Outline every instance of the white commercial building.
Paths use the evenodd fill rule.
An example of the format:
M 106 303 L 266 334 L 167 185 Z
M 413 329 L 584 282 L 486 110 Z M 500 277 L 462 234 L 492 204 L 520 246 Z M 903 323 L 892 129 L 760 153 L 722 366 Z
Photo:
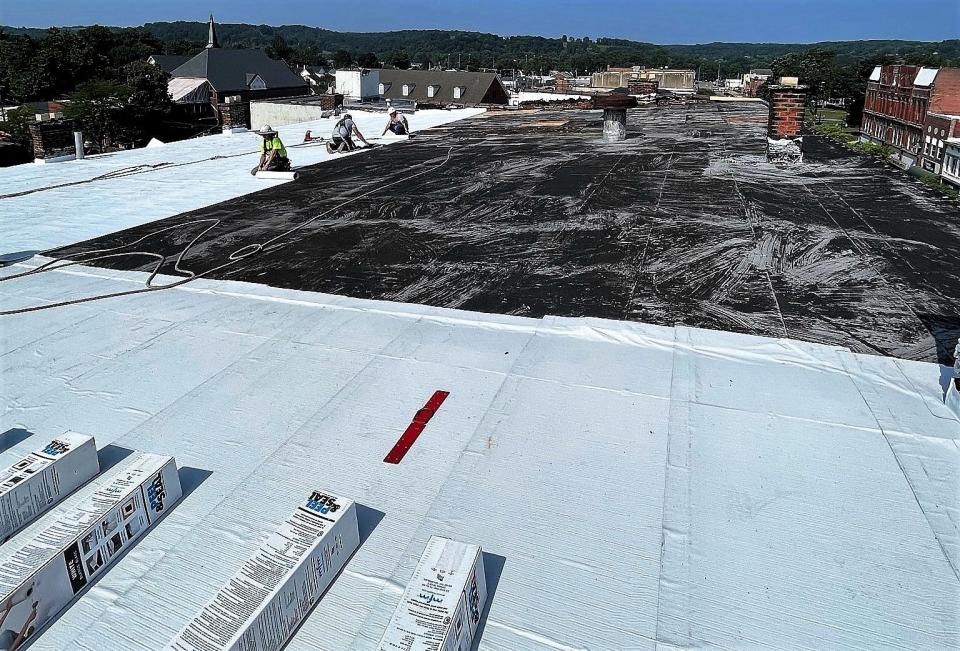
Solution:
M 960 138 L 952 138 L 945 141 L 944 160 L 941 171 L 941 178 L 945 181 L 955 186 L 960 187 Z
M 379 69 L 365 69 L 361 70 L 336 70 L 335 83 L 336 92 L 349 99 L 370 99 L 379 97 L 380 73 Z

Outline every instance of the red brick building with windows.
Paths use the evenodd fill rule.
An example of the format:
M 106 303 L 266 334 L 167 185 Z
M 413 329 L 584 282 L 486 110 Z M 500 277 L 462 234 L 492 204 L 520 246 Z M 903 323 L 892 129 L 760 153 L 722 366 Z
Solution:
M 867 86 L 861 135 L 861 139 L 891 145 L 896 151 L 896 159 L 906 168 L 923 164 L 924 158 L 938 155 L 930 152 L 929 142 L 925 139 L 929 112 L 944 115 L 960 114 L 960 68 L 926 68 L 917 66 L 896 64 L 876 67 L 870 77 Z M 941 148 L 935 167 L 941 163 L 943 153 Z

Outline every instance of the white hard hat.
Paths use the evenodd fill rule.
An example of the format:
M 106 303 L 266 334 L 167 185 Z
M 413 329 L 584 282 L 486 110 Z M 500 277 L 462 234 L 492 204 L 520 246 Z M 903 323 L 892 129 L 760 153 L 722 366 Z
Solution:
M 393 107 L 391 107 L 388 112 L 389 114 L 393 114 L 398 112 L 397 108 Z
M 263 126 L 258 133 L 261 135 L 266 135 L 278 133 L 269 125 L 263 125 Z

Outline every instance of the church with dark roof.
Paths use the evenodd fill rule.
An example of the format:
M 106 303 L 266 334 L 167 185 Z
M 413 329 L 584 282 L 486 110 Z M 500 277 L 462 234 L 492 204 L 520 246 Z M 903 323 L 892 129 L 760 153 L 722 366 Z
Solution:
M 229 49 L 220 47 L 214 19 L 211 14 L 209 21 L 208 42 L 204 50 L 172 69 L 168 89 L 173 101 L 199 115 L 215 115 L 223 126 L 249 126 L 249 101 L 256 99 L 306 95 L 309 91 L 306 81 L 292 70 L 282 61 L 271 59 L 260 49 Z

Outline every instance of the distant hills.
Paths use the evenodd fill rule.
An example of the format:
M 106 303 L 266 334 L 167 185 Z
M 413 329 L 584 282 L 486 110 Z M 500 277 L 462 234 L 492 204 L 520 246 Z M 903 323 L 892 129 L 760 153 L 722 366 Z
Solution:
M 607 65 L 688 66 L 721 66 L 724 75 L 742 72 L 752 67 L 768 67 L 773 60 L 788 53 L 820 48 L 835 51 L 839 63 L 851 63 L 888 55 L 930 65 L 948 65 L 960 62 L 960 39 L 937 42 L 892 40 L 836 41 L 806 44 L 764 43 L 713 43 L 690 45 L 660 45 L 623 39 L 574 39 L 531 36 L 504 36 L 475 32 L 439 30 L 406 30 L 387 32 L 342 32 L 300 25 L 279 26 L 218 23 L 218 34 L 223 47 L 271 48 L 289 53 L 284 58 L 305 62 L 318 62 L 340 49 L 357 56 L 370 52 L 387 61 L 401 53 L 414 62 L 440 63 L 468 67 L 492 67 L 557 68 L 587 70 L 603 68 Z M 147 31 L 162 44 L 166 53 L 190 52 L 206 41 L 207 27 L 203 22 L 176 21 L 147 23 L 141 28 L 113 28 L 121 31 L 138 29 Z M 42 29 L 1 27 L 2 32 L 42 38 L 47 31 Z

